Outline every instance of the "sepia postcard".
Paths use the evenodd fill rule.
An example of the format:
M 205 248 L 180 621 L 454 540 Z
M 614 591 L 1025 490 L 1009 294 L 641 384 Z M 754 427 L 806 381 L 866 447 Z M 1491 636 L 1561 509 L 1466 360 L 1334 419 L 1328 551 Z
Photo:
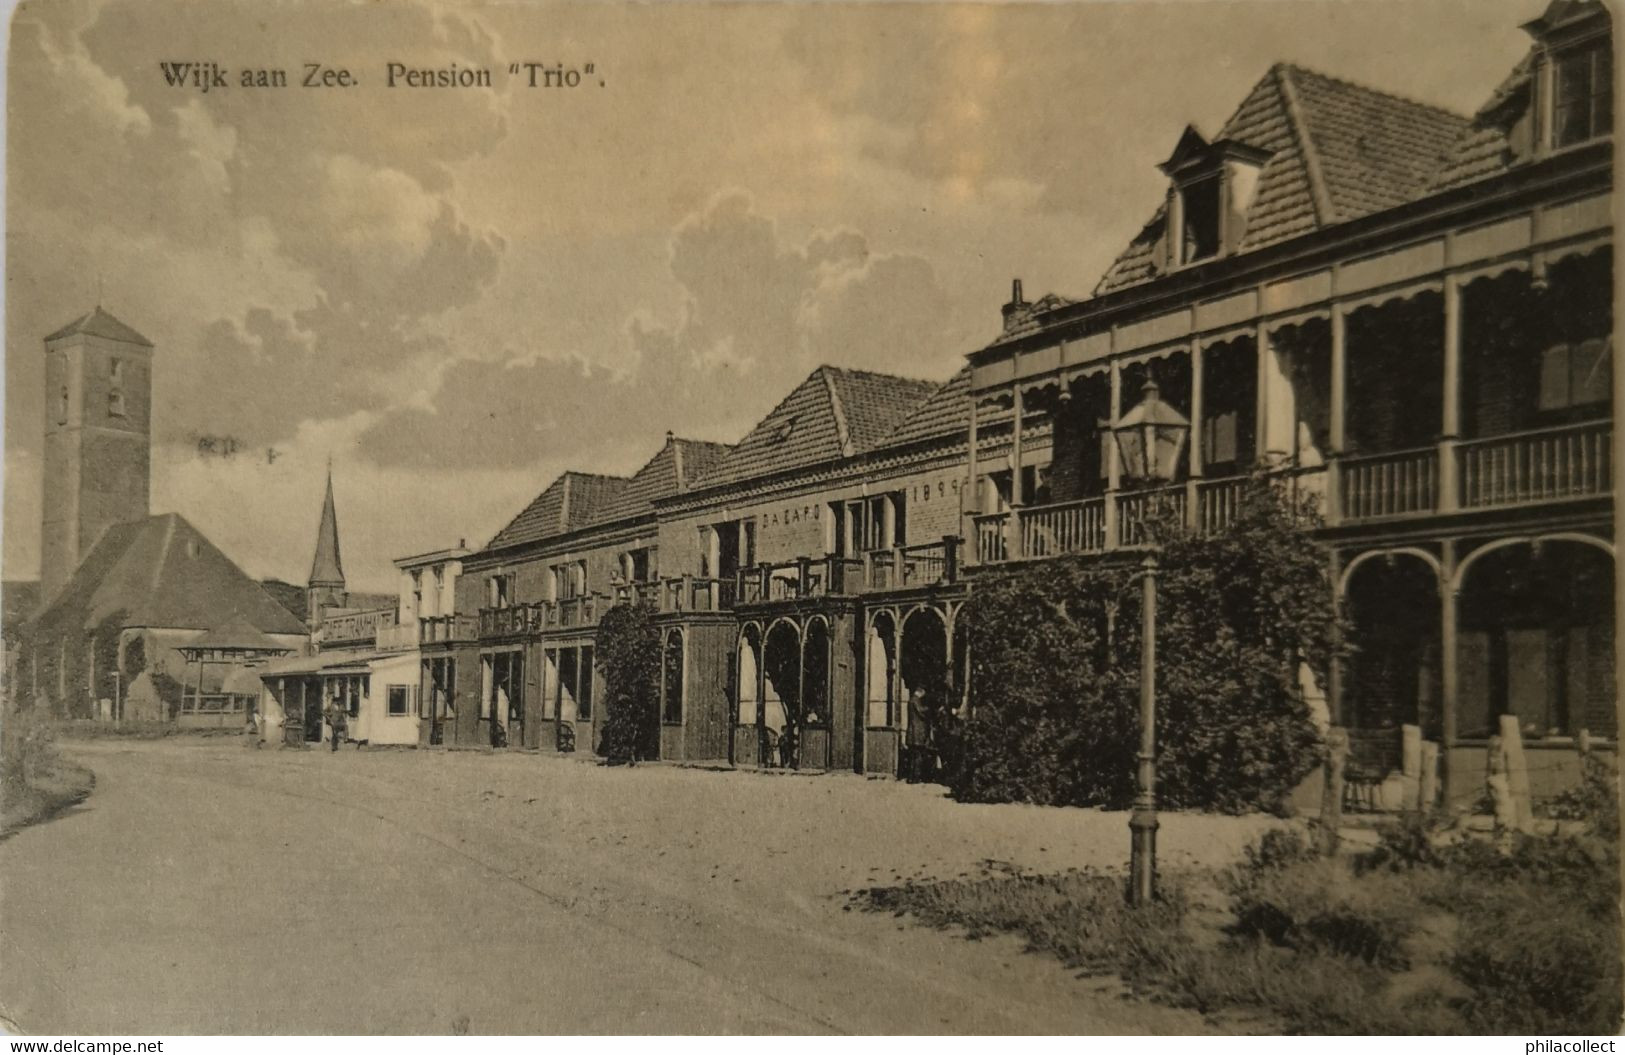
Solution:
M 5 92 L 4 474 L 0 601 L 0 1032 L 60 1040 L 9 1051 L 187 1052 L 185 1037 L 575 1035 L 1504 1035 L 1534 1054 L 1610 1051 L 1622 1024 L 1614 400 L 1614 8 L 1603 0 L 1070 0 L 1044 3 L 464 0 L 20 0 L 9 15 Z

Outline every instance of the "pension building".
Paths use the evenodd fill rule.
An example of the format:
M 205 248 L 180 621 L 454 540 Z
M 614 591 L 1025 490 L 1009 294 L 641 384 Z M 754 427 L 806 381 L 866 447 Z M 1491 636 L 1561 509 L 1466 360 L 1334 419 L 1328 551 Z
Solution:
M 915 689 L 966 696 L 967 659 L 959 606 L 989 569 L 1082 554 L 1109 558 L 1144 545 L 1151 516 L 1174 514 L 1196 532 L 1224 529 L 1247 477 L 1263 471 L 1319 504 L 1339 597 L 1353 622 L 1357 653 L 1323 685 L 1305 686 L 1354 736 L 1368 766 L 1398 768 L 1403 725 L 1442 745 L 1451 796 L 1470 796 L 1499 715 L 1515 715 L 1548 780 L 1565 780 L 1580 739 L 1610 745 L 1616 735 L 1613 649 L 1611 24 L 1600 3 L 1557 0 L 1525 27 L 1532 47 L 1473 115 L 1460 115 L 1284 63 L 1267 71 L 1220 129 L 1169 128 L 1169 155 L 1153 174 L 1165 197 L 1087 297 L 1027 299 L 1017 281 L 994 338 L 944 384 L 822 366 L 732 446 L 672 438 L 631 478 L 565 473 L 483 548 L 465 557 L 453 612 L 421 620 L 425 698 L 446 700 L 435 721 L 446 741 L 489 742 L 494 723 L 512 745 L 594 750 L 604 717 L 593 652 L 596 623 L 612 604 L 636 599 L 659 613 L 663 758 L 897 773 L 910 697 Z M 1188 440 L 1152 480 L 1131 475 L 1112 439 L 1112 427 L 1151 413 L 1188 424 Z

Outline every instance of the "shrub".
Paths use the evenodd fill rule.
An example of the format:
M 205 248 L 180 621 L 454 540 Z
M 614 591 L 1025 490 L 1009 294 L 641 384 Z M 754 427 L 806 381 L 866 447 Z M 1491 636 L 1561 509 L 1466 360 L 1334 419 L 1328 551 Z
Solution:
M 1298 689 L 1301 661 L 1323 678 L 1332 660 L 1337 619 L 1326 553 L 1303 528 L 1306 513 L 1265 480 L 1249 484 L 1231 529 L 1217 536 L 1195 538 L 1168 526 L 1162 530 L 1157 619 L 1158 797 L 1169 806 L 1238 811 L 1279 808 L 1291 790 L 1319 762 L 1320 740 Z M 970 636 L 972 715 L 964 734 L 962 763 L 950 777 L 954 796 L 962 800 L 1122 806 L 1131 798 L 1138 729 L 1140 595 L 1136 568 L 1078 561 L 1053 561 L 980 580 L 962 614 Z
M 1582 773 L 1580 783 L 1543 803 L 1542 812 L 1548 817 L 1563 820 L 1587 821 L 1599 837 L 1617 840 L 1620 834 L 1618 774 L 1614 768 L 1593 752 L 1581 756 Z
M 658 680 L 659 676 L 660 638 L 648 605 L 616 604 L 601 618 L 596 641 L 595 660 L 604 674 L 605 718 L 599 752 L 612 764 L 630 764 L 659 757 Z

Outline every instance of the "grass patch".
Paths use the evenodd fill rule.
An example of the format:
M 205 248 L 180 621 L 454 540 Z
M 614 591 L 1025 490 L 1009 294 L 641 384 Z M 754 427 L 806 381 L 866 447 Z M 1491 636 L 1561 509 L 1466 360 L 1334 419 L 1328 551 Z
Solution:
M 1271 833 L 1233 870 L 1164 876 L 1160 902 L 1136 909 L 1125 903 L 1122 877 L 1080 872 L 1038 876 L 990 864 L 979 877 L 866 889 L 853 896 L 863 909 L 910 916 L 930 926 L 961 929 L 970 938 L 1009 932 L 1085 974 L 1117 974 L 1138 994 L 1221 1018 L 1237 1014 L 1267 1021 L 1275 1031 L 1350 1034 L 1471 1033 L 1615 1033 L 1621 1016 L 1617 845 L 1608 839 L 1521 837 L 1501 848 L 1474 841 L 1419 847 L 1413 832 L 1390 832 L 1377 852 L 1323 859 L 1291 831 Z
M 5 741 L 4 764 L 0 772 L 0 839 L 5 839 L 25 827 L 45 821 L 88 797 L 94 785 L 94 775 L 90 770 L 64 761 L 54 748 L 54 734 L 50 725 L 26 712 L 9 711 L 0 737 Z

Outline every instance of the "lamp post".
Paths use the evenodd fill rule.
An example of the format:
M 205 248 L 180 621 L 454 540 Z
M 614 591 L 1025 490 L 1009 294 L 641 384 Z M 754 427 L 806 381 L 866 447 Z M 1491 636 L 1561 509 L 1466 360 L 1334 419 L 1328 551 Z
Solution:
M 1140 740 L 1137 761 L 1136 791 L 1129 823 L 1131 829 L 1130 902 L 1136 905 L 1148 903 L 1155 895 L 1155 863 L 1157 820 L 1155 788 L 1155 726 L 1156 582 L 1160 564 L 1152 548 L 1141 563 L 1142 614 L 1140 690 Z M 1174 408 L 1161 401 L 1157 384 L 1149 378 L 1142 389 L 1142 401 L 1113 425 L 1113 434 L 1128 475 L 1145 481 L 1168 482 L 1175 478 L 1191 423 Z

